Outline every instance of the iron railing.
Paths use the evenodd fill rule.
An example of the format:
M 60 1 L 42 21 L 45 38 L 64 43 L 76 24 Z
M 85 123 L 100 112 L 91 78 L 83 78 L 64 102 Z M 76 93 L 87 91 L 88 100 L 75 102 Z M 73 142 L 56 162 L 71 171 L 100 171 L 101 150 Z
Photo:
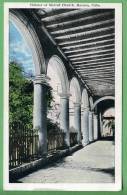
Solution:
M 47 138 L 48 142 L 48 152 L 50 153 L 55 151 L 61 149 L 65 148 L 65 142 L 64 141 L 65 133 L 61 132 L 60 133 L 56 133 L 50 134 L 48 136 L 48 140 Z
M 34 160 L 38 158 L 38 136 L 37 132 L 28 129 L 24 127 L 23 129 L 23 126 L 20 132 L 18 128 L 18 132 L 15 130 L 11 128 L 9 134 L 9 167 L 11 168 L 16 167 L 23 164 Z
M 38 153 L 38 146 L 39 140 L 38 131 L 32 130 L 29 129 L 29 128 L 21 126 L 17 126 L 17 128 L 11 127 L 10 126 L 9 135 L 9 168 L 11 169 L 15 167 L 17 167 L 25 163 L 27 163 L 35 160 L 41 157 L 40 156 Z M 64 140 L 65 136 L 65 133 L 60 131 L 61 132 L 48 133 L 47 138 L 47 145 L 48 153 L 50 153 L 66 148 Z M 71 131 L 70 136 L 70 146 L 75 146 L 73 145 L 77 144 L 77 133 L 72 133 Z

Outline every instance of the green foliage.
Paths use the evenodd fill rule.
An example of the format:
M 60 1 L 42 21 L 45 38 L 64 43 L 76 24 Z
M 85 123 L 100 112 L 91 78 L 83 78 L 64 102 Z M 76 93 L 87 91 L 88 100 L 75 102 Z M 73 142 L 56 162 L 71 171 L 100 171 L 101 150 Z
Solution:
M 105 127 L 107 127 L 114 130 L 115 128 L 115 120 L 114 119 L 110 119 L 110 120 L 105 121 L 105 125 L 104 123 Z
M 47 90 L 46 98 L 47 100 L 47 110 L 49 111 L 52 107 L 52 103 L 54 100 L 52 93 L 52 89 L 51 88 Z
M 104 126 L 110 128 L 111 131 L 112 129 L 113 135 L 114 138 L 115 134 L 115 120 L 114 119 L 110 119 L 105 121 L 104 122 Z
M 33 81 L 25 77 L 23 68 L 22 67 L 22 66 L 15 62 L 11 62 L 9 65 L 9 124 L 13 133 L 18 133 L 18 131 L 21 132 L 24 128 L 29 130 L 29 133 L 33 128 L 33 85 Z M 57 132 L 59 129 L 58 125 L 53 123 L 49 118 L 47 121 L 47 126 L 48 132 Z M 48 111 L 52 108 L 51 104 L 53 100 L 52 90 L 50 89 L 48 89 L 46 95 L 47 101 L 47 105 Z
M 54 124 L 52 120 L 48 118 L 47 121 L 47 131 L 48 135 L 51 134 L 55 134 L 63 132 L 62 131 L 60 128 L 58 123 L 57 122 L 55 123 Z
M 20 65 L 15 62 L 11 62 L 9 65 L 9 112 L 9 122 L 10 126 L 16 126 L 20 124 L 21 126 L 23 125 L 27 128 L 28 128 L 32 127 L 33 107 L 33 84 L 31 80 L 26 79 L 23 73 L 23 69 Z

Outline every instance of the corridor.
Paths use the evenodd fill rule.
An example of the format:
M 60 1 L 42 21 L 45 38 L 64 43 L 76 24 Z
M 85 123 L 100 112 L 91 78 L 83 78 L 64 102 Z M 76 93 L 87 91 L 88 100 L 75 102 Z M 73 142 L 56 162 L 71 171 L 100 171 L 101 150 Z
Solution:
M 95 142 L 83 148 L 76 152 L 71 155 L 64 158 L 51 165 L 45 167 L 25 177 L 18 180 L 17 182 L 26 183 L 113 183 L 114 181 L 114 145 L 113 141 L 105 140 L 101 140 L 96 142 Z

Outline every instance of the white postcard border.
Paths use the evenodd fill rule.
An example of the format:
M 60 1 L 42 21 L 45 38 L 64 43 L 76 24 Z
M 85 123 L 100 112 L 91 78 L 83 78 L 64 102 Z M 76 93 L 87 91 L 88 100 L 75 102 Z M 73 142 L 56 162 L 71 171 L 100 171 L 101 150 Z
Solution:
M 122 158 L 122 101 L 122 4 L 120 3 L 18 3 L 14 3 L 4 3 L 4 148 L 3 155 L 4 153 L 3 166 L 4 164 L 3 171 L 4 169 L 3 178 L 4 190 L 25 191 L 41 190 L 44 191 L 60 190 L 67 191 L 121 191 L 122 181 L 121 173 L 122 169 L 121 164 Z M 9 40 L 8 36 L 9 32 L 9 8 L 41 8 L 43 7 L 48 8 L 46 7 L 69 8 L 89 8 L 97 9 L 108 8 L 115 8 L 115 127 L 116 132 L 115 139 L 115 183 L 90 183 L 92 184 L 86 183 L 57 183 L 59 184 L 54 183 L 50 184 L 46 183 L 47 184 L 25 183 L 9 183 L 9 170 L 8 165 L 9 159 L 8 155 L 9 149 L 9 125 L 9 121 L 8 117 L 9 113 L 9 103 L 8 99 L 9 95 L 9 70 L 8 66 L 9 62 Z

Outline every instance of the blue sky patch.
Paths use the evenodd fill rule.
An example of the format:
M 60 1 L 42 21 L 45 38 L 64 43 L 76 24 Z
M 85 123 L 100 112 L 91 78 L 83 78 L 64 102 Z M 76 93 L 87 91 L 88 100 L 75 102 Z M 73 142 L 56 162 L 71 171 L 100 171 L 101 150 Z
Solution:
M 20 64 L 21 64 L 23 68 L 25 73 L 29 75 L 33 75 L 35 74 L 33 61 L 32 56 L 32 54 L 29 47 L 26 43 L 26 42 L 23 37 L 20 31 L 19 30 L 11 20 L 9 23 L 9 61 L 12 62 L 10 61 L 15 61 Z

